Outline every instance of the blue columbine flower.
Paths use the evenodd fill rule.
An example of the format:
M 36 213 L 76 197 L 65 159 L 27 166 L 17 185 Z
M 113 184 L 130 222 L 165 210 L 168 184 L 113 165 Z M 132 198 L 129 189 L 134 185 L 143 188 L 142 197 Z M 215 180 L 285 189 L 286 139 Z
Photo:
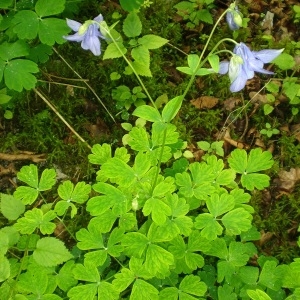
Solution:
M 239 29 L 242 25 L 242 15 L 240 11 L 239 12 L 238 7 L 235 3 L 235 2 L 230 5 L 228 10 L 226 14 L 226 20 L 228 25 L 231 30 L 235 30 Z
M 95 56 L 99 56 L 101 53 L 101 47 L 100 38 L 105 39 L 99 28 L 99 24 L 103 21 L 103 17 L 100 13 L 94 20 L 89 20 L 82 24 L 78 22 L 73 20 L 67 19 L 67 24 L 72 30 L 76 32 L 74 35 L 64 36 L 65 39 L 70 41 L 81 42 L 81 47 L 85 50 L 90 50 Z
M 262 73 L 267 74 L 274 74 L 273 72 L 263 69 L 264 64 L 269 63 L 279 55 L 281 54 L 284 49 L 274 50 L 273 49 L 258 51 L 252 51 L 243 43 L 239 43 L 241 44 L 236 45 L 233 51 L 234 54 L 230 61 L 231 62 L 225 61 L 221 62 L 219 72 L 220 74 L 224 74 L 228 73 L 231 83 L 230 89 L 233 93 L 239 91 L 245 87 L 247 80 L 254 77 L 254 72 Z

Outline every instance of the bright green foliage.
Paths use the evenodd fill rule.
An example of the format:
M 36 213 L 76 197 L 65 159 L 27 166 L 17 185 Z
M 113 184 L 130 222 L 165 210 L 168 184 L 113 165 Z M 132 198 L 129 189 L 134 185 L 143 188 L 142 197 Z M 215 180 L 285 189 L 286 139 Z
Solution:
M 256 172 L 268 169 L 273 165 L 274 161 L 273 161 L 271 153 L 267 151 L 263 151 L 259 148 L 251 150 L 249 155 L 247 158 L 247 153 L 245 150 L 239 149 L 234 150 L 231 154 L 231 156 L 228 160 L 230 167 L 238 173 L 241 174 L 241 182 L 244 187 L 251 191 L 255 188 L 260 189 L 260 190 L 268 186 L 270 178 L 264 174 L 256 174 Z
M 138 17 L 137 13 L 133 12 L 129 13 L 124 22 L 123 26 L 123 30 L 124 34 L 128 37 L 136 37 L 140 35 L 141 33 L 142 28 L 142 24 L 139 17 Z
M 37 198 L 40 191 L 44 191 L 48 190 L 52 188 L 56 181 L 56 173 L 54 169 L 46 169 L 43 171 L 40 180 L 38 177 L 38 171 L 36 165 L 30 164 L 32 165 L 22 167 L 20 171 L 17 175 L 18 179 L 26 183 L 30 187 L 24 186 L 18 187 L 14 194 L 14 198 L 21 200 L 25 204 L 32 204 Z
M 122 245 L 125 247 L 125 251 L 128 255 L 133 256 L 139 258 L 145 253 L 145 259 L 144 264 L 147 271 L 153 276 L 164 276 L 168 275 L 169 267 L 171 265 L 174 263 L 174 259 L 173 255 L 162 247 L 156 244 L 165 240 L 160 236 L 159 232 L 155 231 L 156 226 L 151 226 L 147 236 L 140 233 L 135 232 L 126 234 L 122 241 Z
M 14 16 L 13 23 L 17 25 L 14 27 L 14 31 L 20 39 L 34 39 L 38 35 L 41 42 L 44 44 L 52 46 L 56 42 L 61 44 L 65 40 L 61 37 L 67 34 L 69 29 L 64 21 L 60 19 L 56 18 L 44 18 L 61 13 L 64 10 L 65 2 L 64 0 L 60 1 L 59 6 L 55 0 L 38 0 L 35 6 L 35 12 L 27 10 L 21 10 Z
M 18 288 L 25 291 L 29 294 L 31 298 L 28 299 L 35 299 L 39 297 L 43 297 L 43 299 L 52 299 L 54 300 L 63 299 L 57 295 L 55 295 L 51 296 L 54 291 L 49 290 L 49 289 L 51 285 L 51 277 L 48 276 L 45 270 L 39 270 L 32 270 L 27 272 L 20 275 L 20 279 L 18 283 Z
M 3 215 L 4 216 L 9 220 L 15 220 L 19 218 L 21 214 L 23 214 L 25 210 L 25 206 L 22 201 L 18 200 L 20 199 L 15 199 L 13 196 L 5 194 L 0 194 L 0 210 Z

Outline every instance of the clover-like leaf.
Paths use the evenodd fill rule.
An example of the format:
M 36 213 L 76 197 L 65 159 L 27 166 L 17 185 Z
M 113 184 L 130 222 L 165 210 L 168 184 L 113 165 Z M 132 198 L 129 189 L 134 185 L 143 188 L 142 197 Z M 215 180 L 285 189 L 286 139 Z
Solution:
M 231 156 L 228 160 L 230 167 L 238 173 L 242 174 L 241 179 L 241 184 L 249 190 L 253 190 L 254 188 L 261 189 L 266 188 L 269 184 L 269 176 L 262 174 L 252 174 L 252 173 L 268 169 L 273 165 L 274 161 L 273 161 L 271 153 L 267 151 L 262 152 L 261 148 L 257 148 L 252 150 L 247 158 L 247 152 L 242 149 L 237 149 L 232 152 Z
M 58 2 L 55 0 L 38 0 L 35 6 L 35 10 L 39 17 L 44 17 L 59 14 L 63 12 L 65 8 L 65 0 L 61 0 Z
M 44 214 L 42 210 L 37 208 L 33 208 L 32 210 L 28 210 L 25 214 L 24 217 L 18 219 L 17 222 L 14 226 L 15 228 L 23 234 L 30 234 L 34 232 L 37 228 L 40 229 L 41 233 L 44 234 L 49 234 L 53 233 L 56 227 L 57 226 L 53 223 L 51 221 L 56 218 L 56 214 L 51 210 Z
M 66 181 L 58 187 L 58 193 L 61 198 L 66 201 L 70 202 L 70 201 L 82 204 L 83 203 L 89 198 L 89 195 L 91 191 L 91 187 L 90 185 L 85 183 L 86 182 L 78 182 L 75 186 L 75 188 L 72 182 L 68 180 L 69 181 Z

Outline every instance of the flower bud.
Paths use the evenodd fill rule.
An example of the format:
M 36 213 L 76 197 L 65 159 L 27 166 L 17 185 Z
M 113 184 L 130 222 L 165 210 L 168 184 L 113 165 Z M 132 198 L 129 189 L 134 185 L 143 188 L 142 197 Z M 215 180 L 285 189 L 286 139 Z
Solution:
M 229 8 L 226 14 L 226 20 L 228 25 L 231 30 L 235 30 L 240 29 L 238 28 L 242 26 L 242 15 L 238 9 L 238 6 L 234 3 L 232 3 Z

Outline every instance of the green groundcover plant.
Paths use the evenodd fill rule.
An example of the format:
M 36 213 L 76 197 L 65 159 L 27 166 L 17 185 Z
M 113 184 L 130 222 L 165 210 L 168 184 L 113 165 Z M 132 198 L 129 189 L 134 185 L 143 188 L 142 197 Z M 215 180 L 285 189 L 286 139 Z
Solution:
M 271 153 L 257 148 L 250 151 L 239 149 L 232 151 L 228 159 L 223 158 L 222 146 L 202 142 L 198 145 L 208 152 L 200 162 L 191 162 L 183 156 L 186 143 L 180 139 L 177 127 L 172 123 L 196 76 L 204 76 L 214 73 L 229 74 L 232 91 L 241 90 L 255 72 L 271 73 L 263 69 L 264 65 L 280 54 L 282 50 L 251 51 L 246 45 L 227 38 L 220 41 L 209 54 L 206 50 L 217 25 L 226 14 L 230 27 L 236 29 L 242 26 L 242 17 L 234 3 L 217 19 L 202 53 L 187 55 L 187 65 L 177 69 L 191 77 L 183 94 L 174 96 L 162 109 L 158 109 L 140 76 L 151 76 L 150 53 L 166 44 L 167 40 L 153 34 L 142 35 L 142 24 L 137 11 L 145 1 L 119 2 L 128 13 L 122 25 L 122 35 L 115 30 L 117 24 L 107 26 L 104 15 L 83 23 L 68 19 L 67 23 L 74 32 L 68 36 L 68 28 L 63 20 L 52 16 L 63 13 L 65 2 L 38 0 L 33 7 L 13 9 L 1 19 L 1 29 L 8 38 L 0 46 L 0 73 L 6 88 L 18 91 L 34 88 L 36 80 L 34 75 L 38 70 L 38 61 L 33 58 L 43 57 L 55 42 L 62 43 L 66 39 L 80 43 L 83 48 L 100 57 L 102 44 L 107 43 L 102 59 L 124 59 L 129 64 L 124 73 L 135 75 L 150 106 L 144 103 L 136 108 L 132 114 L 138 118 L 136 125 L 124 124 L 123 147 L 112 148 L 109 144 L 94 144 L 88 159 L 97 169 L 97 176 L 94 183 L 64 181 L 57 182 L 55 169 L 45 169 L 40 173 L 36 165 L 24 166 L 17 175 L 20 184 L 12 195 L 1 193 L 0 266 L 0 299 L 54 299 L 89 300 L 129 299 L 133 300 L 252 299 L 256 300 L 281 299 L 300 299 L 300 257 L 288 265 L 281 264 L 274 258 L 261 255 L 253 242 L 260 239 L 259 229 L 252 225 L 253 206 L 249 205 L 252 190 L 262 190 L 270 185 L 270 177 L 263 172 L 270 169 L 274 163 Z M 59 224 L 64 226 L 71 239 L 60 238 L 57 229 Z M 233 51 L 217 49 L 225 41 L 236 45 Z M 220 63 L 218 54 L 226 51 L 231 57 L 230 61 Z M 69 223 L 81 221 L 80 229 L 74 233 Z M 12 2 L 1 1 L 1 9 L 10 9 Z M 34 47 L 28 41 L 39 37 Z M 20 76 L 11 81 L 11 75 L 17 72 Z M 213 1 L 201 1 L 206 5 Z

